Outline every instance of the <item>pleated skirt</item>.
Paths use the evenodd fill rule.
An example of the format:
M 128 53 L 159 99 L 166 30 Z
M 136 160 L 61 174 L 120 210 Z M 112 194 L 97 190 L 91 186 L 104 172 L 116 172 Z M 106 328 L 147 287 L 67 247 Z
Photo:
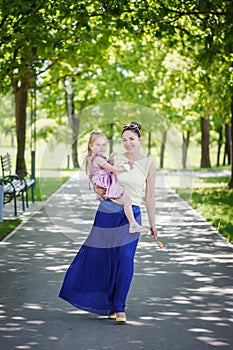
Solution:
M 60 291 L 59 296 L 74 306 L 82 310 L 102 315 L 108 315 L 113 312 L 125 312 L 127 295 L 132 281 L 134 270 L 134 257 L 140 233 L 136 233 L 130 234 L 128 221 L 124 212 L 123 206 L 110 200 L 106 200 L 101 202 L 97 211 L 91 231 L 89 235 L 77 254 L 67 271 Z M 140 207 L 133 205 L 133 210 L 135 218 L 140 225 L 141 219 Z

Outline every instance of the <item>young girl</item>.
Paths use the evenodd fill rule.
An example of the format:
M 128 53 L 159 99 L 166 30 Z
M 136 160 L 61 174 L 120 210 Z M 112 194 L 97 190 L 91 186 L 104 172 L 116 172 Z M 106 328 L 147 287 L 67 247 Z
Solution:
M 87 173 L 91 182 L 95 188 L 104 188 L 106 191 L 104 198 L 98 196 L 99 199 L 115 199 L 119 203 L 124 205 L 124 211 L 127 218 L 129 222 L 129 233 L 137 233 L 135 232 L 145 233 L 148 231 L 138 224 L 135 220 L 132 209 L 131 202 L 131 198 L 126 194 L 124 192 L 123 188 L 119 184 L 115 173 L 119 173 L 127 171 L 130 171 L 130 163 L 125 163 L 121 166 L 115 166 L 110 164 L 105 156 L 107 139 L 103 133 L 94 130 L 90 135 L 88 146 L 88 153 L 86 161 L 86 167 Z

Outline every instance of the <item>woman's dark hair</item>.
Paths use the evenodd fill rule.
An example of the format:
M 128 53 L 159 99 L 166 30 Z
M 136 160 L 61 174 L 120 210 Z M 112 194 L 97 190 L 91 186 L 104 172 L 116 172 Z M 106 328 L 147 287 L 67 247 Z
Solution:
M 133 132 L 139 136 L 137 137 L 141 137 L 141 131 L 140 131 L 142 126 L 140 126 L 142 125 L 136 122 L 132 122 L 122 127 L 122 136 L 124 132 L 128 130 Z

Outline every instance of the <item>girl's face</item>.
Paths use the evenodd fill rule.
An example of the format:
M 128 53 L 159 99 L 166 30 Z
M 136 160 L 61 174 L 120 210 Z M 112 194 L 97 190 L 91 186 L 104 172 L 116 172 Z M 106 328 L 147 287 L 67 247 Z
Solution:
M 135 133 L 133 131 L 127 130 L 125 131 L 124 131 L 122 135 L 122 139 L 123 145 L 127 152 L 132 154 L 138 152 L 139 149 L 142 141 L 141 137 L 140 137 Z
M 106 151 L 107 144 L 107 140 L 104 136 L 100 136 L 96 138 L 89 147 L 91 150 L 93 155 L 98 154 L 96 153 L 103 155 Z

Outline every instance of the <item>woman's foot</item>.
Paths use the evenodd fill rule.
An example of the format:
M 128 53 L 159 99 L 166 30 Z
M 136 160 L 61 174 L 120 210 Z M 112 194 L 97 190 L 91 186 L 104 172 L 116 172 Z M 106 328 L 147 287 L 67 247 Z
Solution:
M 119 324 L 125 324 L 126 322 L 126 316 L 125 312 L 117 312 L 116 315 L 116 322 Z
M 129 233 L 145 233 L 149 230 L 147 230 L 136 222 L 135 220 L 133 223 L 132 221 L 129 225 Z
M 116 313 L 114 312 L 108 315 L 108 319 L 116 319 Z

